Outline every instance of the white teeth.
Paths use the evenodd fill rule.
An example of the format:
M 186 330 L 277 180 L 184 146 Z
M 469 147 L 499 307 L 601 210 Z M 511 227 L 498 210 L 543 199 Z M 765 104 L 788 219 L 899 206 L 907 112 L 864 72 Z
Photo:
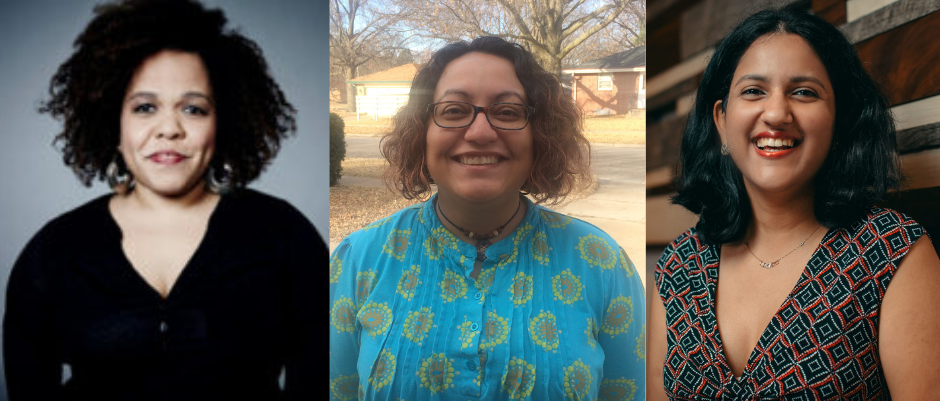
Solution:
M 790 148 L 794 147 L 795 141 L 794 139 L 780 139 L 768 138 L 758 138 L 755 142 L 756 145 L 761 148 L 768 147 L 786 147 Z
M 483 157 L 460 157 L 459 160 L 461 164 L 472 165 L 483 165 L 494 164 L 498 162 L 498 158 L 494 156 L 487 156 Z

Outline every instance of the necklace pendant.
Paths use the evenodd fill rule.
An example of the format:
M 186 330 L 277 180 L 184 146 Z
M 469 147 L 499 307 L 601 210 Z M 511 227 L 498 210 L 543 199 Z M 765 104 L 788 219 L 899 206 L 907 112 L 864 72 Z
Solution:
M 771 262 L 767 263 L 763 262 L 758 263 L 764 268 L 767 269 L 769 269 L 779 263 L 777 262 Z
M 476 261 L 482 262 L 486 259 L 485 252 L 487 248 L 492 244 L 488 239 L 488 238 L 484 238 L 479 240 L 476 246 L 477 250 L 477 254 Z

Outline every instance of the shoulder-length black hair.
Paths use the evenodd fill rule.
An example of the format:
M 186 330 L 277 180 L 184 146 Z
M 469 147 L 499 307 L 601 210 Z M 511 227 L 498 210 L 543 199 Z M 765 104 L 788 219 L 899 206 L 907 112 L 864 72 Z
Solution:
M 825 67 L 833 87 L 836 107 L 832 149 L 814 179 L 814 213 L 819 222 L 829 228 L 848 226 L 858 219 L 891 189 L 897 189 L 902 178 L 896 148 L 896 129 L 887 102 L 863 67 L 854 48 L 837 28 L 794 4 L 781 9 L 765 10 L 746 18 L 719 44 L 705 70 L 683 135 L 680 158 L 681 166 L 677 181 L 677 193 L 671 201 L 699 215 L 698 231 L 705 241 L 716 244 L 733 242 L 742 238 L 753 215 L 741 173 L 730 158 L 720 155 L 720 139 L 713 118 L 713 107 L 720 99 L 722 109 L 727 104 L 732 78 L 741 57 L 755 40 L 767 34 L 786 33 L 799 35 L 811 46 Z
M 95 16 L 74 42 L 75 52 L 58 69 L 50 83 L 50 97 L 39 110 L 64 121 L 63 131 L 56 136 L 55 142 L 61 147 L 65 164 L 71 168 L 84 185 L 89 186 L 96 179 L 105 180 L 107 167 L 118 155 L 121 108 L 127 87 L 134 73 L 145 59 L 163 50 L 178 50 L 199 55 L 207 70 L 216 104 L 217 132 L 212 166 L 219 172 L 226 163 L 231 167 L 231 183 L 237 189 L 256 179 L 279 150 L 281 139 L 296 130 L 295 110 L 271 76 L 261 50 L 254 41 L 227 27 L 227 19 L 220 9 L 207 9 L 196 0 L 123 0 L 95 6 Z

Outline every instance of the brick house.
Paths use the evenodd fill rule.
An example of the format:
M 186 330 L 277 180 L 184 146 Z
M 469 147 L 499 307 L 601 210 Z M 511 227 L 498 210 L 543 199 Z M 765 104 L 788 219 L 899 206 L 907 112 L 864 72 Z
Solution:
M 563 75 L 572 75 L 572 98 L 585 114 L 589 115 L 608 114 L 622 114 L 638 109 L 645 109 L 646 91 L 646 45 L 595 60 L 562 70 Z

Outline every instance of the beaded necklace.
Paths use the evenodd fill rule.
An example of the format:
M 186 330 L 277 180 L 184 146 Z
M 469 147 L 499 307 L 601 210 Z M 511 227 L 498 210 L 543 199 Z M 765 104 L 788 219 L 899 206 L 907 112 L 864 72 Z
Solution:
M 437 209 L 448 223 L 452 225 L 465 235 L 472 239 L 476 239 L 477 241 L 476 247 L 477 251 L 477 256 L 475 260 L 481 262 L 486 259 L 485 250 L 492 244 L 489 240 L 499 235 L 506 226 L 514 219 L 521 207 L 522 201 L 520 197 L 519 203 L 515 212 L 506 223 L 487 234 L 481 235 L 465 229 L 456 225 L 446 216 L 441 208 L 437 199 L 435 199 L 435 205 Z

